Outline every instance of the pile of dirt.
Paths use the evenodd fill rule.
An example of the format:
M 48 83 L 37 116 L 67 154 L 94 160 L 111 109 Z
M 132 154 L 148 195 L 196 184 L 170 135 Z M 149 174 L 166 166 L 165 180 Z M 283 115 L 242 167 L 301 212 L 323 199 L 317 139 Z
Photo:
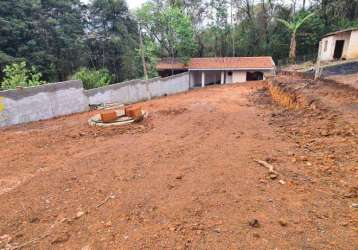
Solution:
M 356 197 L 352 194 L 352 190 L 357 190 L 358 184 L 358 110 L 347 109 L 347 105 L 354 106 L 357 101 L 358 95 L 358 91 L 352 87 L 332 81 L 314 81 L 281 77 L 276 79 L 272 85 L 275 86 L 269 88 L 271 96 L 258 92 L 253 96 L 256 103 L 271 111 L 270 123 L 278 133 L 293 141 L 298 147 L 307 153 L 301 157 L 292 152 L 292 162 L 303 161 L 307 163 L 306 169 L 310 170 L 311 176 L 315 176 L 320 183 L 329 187 L 334 194 L 343 198 Z M 311 105 L 295 105 L 299 96 L 302 100 L 311 100 Z M 270 105 L 270 97 L 281 106 Z M 266 98 L 268 104 L 263 104 L 262 98 Z M 295 111 L 289 108 L 295 107 Z M 278 89 L 273 91 L 273 87 Z M 355 225 L 358 226 L 357 221 Z
M 309 98 L 308 96 L 302 94 L 300 90 L 306 87 L 310 83 L 300 82 L 284 82 L 274 79 L 272 79 L 268 84 L 271 97 L 275 102 L 284 107 L 291 109 L 301 109 L 309 107 L 313 102 L 313 98 Z

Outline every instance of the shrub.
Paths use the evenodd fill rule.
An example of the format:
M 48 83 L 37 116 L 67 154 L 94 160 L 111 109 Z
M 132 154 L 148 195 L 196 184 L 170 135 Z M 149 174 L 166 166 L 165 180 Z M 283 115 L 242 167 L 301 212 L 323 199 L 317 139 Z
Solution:
M 83 83 L 85 89 L 89 89 L 96 88 L 109 85 L 112 81 L 112 77 L 108 70 L 106 69 L 97 70 L 93 70 L 85 68 L 81 68 L 79 71 L 74 74 L 73 79 L 76 80 L 81 80 Z
M 14 63 L 5 67 L 3 71 L 5 76 L 4 75 L 4 79 L 2 83 L 2 88 L 5 89 L 14 89 L 17 87 L 24 87 L 37 86 L 45 83 L 46 82 L 41 80 L 42 76 L 42 74 L 38 72 L 37 71 L 35 67 L 33 66 L 29 69 L 27 66 L 26 62 L 22 62 L 18 63 Z

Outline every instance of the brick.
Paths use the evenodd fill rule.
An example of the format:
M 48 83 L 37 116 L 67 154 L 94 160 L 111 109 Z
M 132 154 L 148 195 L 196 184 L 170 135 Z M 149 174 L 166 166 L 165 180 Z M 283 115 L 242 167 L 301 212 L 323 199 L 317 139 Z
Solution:
M 142 117 L 142 111 L 141 107 L 137 106 L 129 106 L 131 107 L 126 107 L 125 110 L 125 115 L 134 119 L 138 119 Z
M 110 123 L 115 121 L 116 119 L 117 121 L 117 113 L 114 111 L 103 111 L 105 112 L 101 112 L 100 114 L 102 122 L 106 123 Z

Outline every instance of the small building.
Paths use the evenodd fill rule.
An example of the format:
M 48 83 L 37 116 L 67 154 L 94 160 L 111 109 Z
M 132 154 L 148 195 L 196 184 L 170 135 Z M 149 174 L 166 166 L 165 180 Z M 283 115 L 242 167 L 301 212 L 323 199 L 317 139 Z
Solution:
M 358 28 L 350 28 L 352 29 L 347 29 L 331 33 L 325 35 L 320 42 L 319 49 L 319 54 L 318 56 L 319 60 L 324 61 L 342 60 L 357 59 L 358 57 Z
M 275 64 L 272 57 L 213 57 L 211 58 L 191 58 L 186 66 L 176 59 L 171 61 L 168 59 L 161 60 L 157 65 L 157 69 L 160 76 L 167 76 L 171 73 L 188 71 L 190 84 L 191 87 L 203 87 L 214 84 L 222 84 L 239 83 L 249 81 L 264 80 L 267 76 L 275 74 Z

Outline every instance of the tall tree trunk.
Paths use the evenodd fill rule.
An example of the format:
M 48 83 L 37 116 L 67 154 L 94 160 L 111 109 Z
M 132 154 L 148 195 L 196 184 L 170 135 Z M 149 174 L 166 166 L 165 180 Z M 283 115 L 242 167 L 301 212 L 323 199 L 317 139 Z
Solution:
M 306 0 L 303 0 L 303 4 L 302 8 L 305 12 L 306 4 Z
M 289 59 L 291 63 L 295 63 L 296 61 L 296 43 L 297 45 L 296 40 L 296 32 L 293 32 L 291 38 L 290 51 L 289 55 Z

